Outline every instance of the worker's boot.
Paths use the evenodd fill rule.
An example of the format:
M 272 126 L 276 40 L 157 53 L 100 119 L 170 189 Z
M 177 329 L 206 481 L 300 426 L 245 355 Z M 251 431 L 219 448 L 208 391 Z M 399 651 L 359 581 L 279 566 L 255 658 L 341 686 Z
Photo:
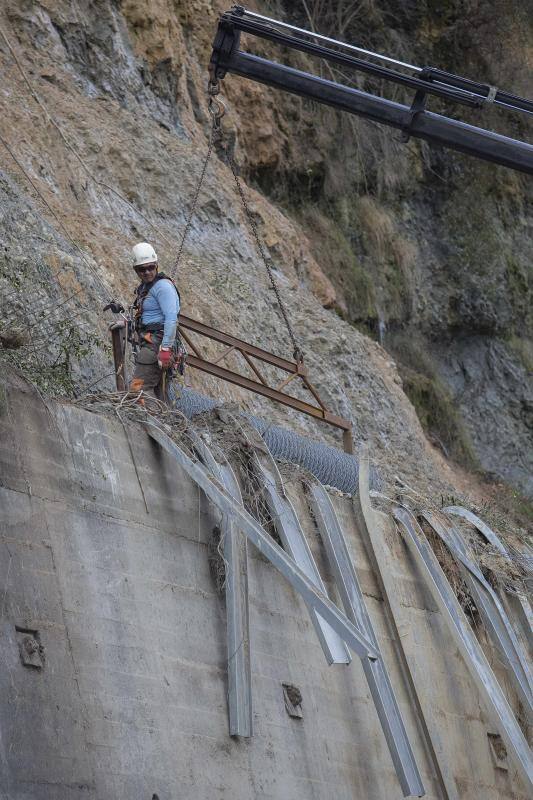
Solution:
M 141 378 L 134 378 L 130 381 L 129 390 L 132 394 L 140 394 L 136 402 L 141 406 L 145 407 L 145 400 L 143 395 L 149 394 L 145 387 L 145 381 Z

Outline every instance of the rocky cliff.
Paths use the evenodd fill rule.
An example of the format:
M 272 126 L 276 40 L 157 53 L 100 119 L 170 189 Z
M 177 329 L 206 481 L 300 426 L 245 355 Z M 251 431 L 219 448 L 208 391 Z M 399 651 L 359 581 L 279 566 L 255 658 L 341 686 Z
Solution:
M 533 191 L 527 178 L 412 142 L 401 146 L 396 134 L 230 77 L 222 88 L 229 110 L 226 123 L 260 232 L 276 267 L 278 279 L 315 382 L 334 411 L 354 420 L 356 440 L 370 442 L 376 460 L 416 481 L 452 491 L 467 480 L 452 460 L 481 469 L 532 492 L 531 265 L 527 246 L 532 230 Z M 0 256 L 3 358 L 25 369 L 46 391 L 79 391 L 98 380 L 113 385 L 103 306 L 112 294 L 127 299 L 133 284 L 128 258 L 131 245 L 142 238 L 155 243 L 163 265 L 172 265 L 205 155 L 209 125 L 205 100 L 206 65 L 221 3 L 198 0 L 43 2 L 7 0 L 3 5 L 0 53 L 3 75 L 0 123 L 0 182 L 3 241 Z M 532 73 L 533 21 L 525 0 L 503 4 L 499 14 L 487 1 L 386 3 L 367 1 L 351 7 L 351 18 L 339 3 L 257 4 L 258 9 L 422 63 L 427 62 L 526 94 Z M 208 171 L 179 274 L 185 310 L 191 315 L 285 355 L 292 352 L 225 163 L 215 156 Z M 196 389 L 224 399 L 236 399 L 271 419 L 319 433 L 315 426 L 191 371 L 188 378 Z M 531 140 L 532 126 L 494 113 L 474 120 Z

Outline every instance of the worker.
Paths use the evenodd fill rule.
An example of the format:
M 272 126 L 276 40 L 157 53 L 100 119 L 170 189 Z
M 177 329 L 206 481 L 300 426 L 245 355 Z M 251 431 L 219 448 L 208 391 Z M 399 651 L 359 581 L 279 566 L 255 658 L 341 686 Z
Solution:
M 135 368 L 129 388 L 131 392 L 146 392 L 165 402 L 165 383 L 168 372 L 175 365 L 177 342 L 177 324 L 180 307 L 180 295 L 172 280 L 162 272 L 158 272 L 158 258 L 154 249 L 149 243 L 141 242 L 133 247 L 132 265 L 141 282 L 136 291 L 133 306 L 134 341 L 137 346 L 135 358 Z

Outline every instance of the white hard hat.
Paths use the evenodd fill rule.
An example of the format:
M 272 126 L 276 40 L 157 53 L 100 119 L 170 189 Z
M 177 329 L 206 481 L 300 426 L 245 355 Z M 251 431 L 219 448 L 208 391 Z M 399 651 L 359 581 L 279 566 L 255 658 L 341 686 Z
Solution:
M 141 242 L 133 247 L 132 252 L 132 266 L 134 267 L 146 264 L 158 262 L 158 257 L 153 247 L 149 243 Z

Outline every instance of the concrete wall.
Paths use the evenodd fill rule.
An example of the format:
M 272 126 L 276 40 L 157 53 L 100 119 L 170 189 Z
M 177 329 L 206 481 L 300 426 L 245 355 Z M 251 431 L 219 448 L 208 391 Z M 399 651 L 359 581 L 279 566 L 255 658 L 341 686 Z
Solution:
M 207 543 L 218 518 L 194 485 L 142 432 L 129 427 L 129 440 L 121 423 L 68 406 L 45 406 L 38 396 L 21 385 L 5 385 L 0 392 L 0 533 L 0 791 L 7 800 L 314 800 L 394 800 L 402 796 L 360 665 L 327 667 L 303 604 L 280 575 L 253 550 L 250 561 L 251 627 L 255 737 L 247 741 L 227 736 L 225 610 L 208 570 Z M 400 543 L 396 541 L 396 575 L 408 624 L 404 634 L 416 664 L 422 697 L 440 737 L 440 755 L 459 798 L 526 800 L 510 764 L 508 772 L 494 767 L 486 734 L 491 730 L 479 706 L 477 694 L 430 598 L 422 587 Z M 359 574 L 430 798 L 443 797 L 402 674 L 380 594 L 349 501 L 335 499 L 355 556 Z M 304 718 L 289 718 L 284 705 L 281 682 L 295 683 L 302 691 Z M 293 497 L 319 561 L 321 549 L 301 494 L 292 486 Z M 22 653 L 40 666 L 24 666 L 21 648 L 32 633 L 43 653 Z

